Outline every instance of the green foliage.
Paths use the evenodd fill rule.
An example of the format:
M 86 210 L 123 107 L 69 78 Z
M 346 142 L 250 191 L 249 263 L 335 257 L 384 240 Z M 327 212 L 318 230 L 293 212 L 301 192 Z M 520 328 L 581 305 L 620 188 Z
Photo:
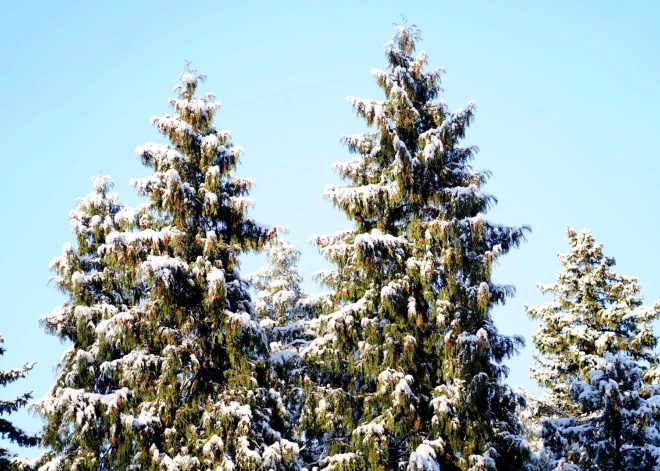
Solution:
M 617 274 L 613 269 L 616 260 L 604 255 L 602 244 L 596 243 L 590 232 L 585 230 L 578 232 L 569 227 L 567 231 L 570 252 L 558 255 L 563 268 L 553 284 L 539 285 L 540 291 L 554 295 L 551 302 L 526 309 L 530 318 L 541 321 L 541 329 L 533 335 L 536 364 L 531 375 L 548 390 L 539 403 L 543 406 L 531 415 L 539 421 L 538 434 L 542 447 L 541 453 L 548 469 L 579 471 L 594 470 L 656 470 L 660 452 L 660 397 L 657 390 L 642 379 L 648 365 L 656 366 L 658 358 L 653 350 L 658 343 L 651 324 L 660 317 L 660 302 L 644 307 L 637 278 Z
M 251 470 L 261 467 L 280 470 L 296 469 L 297 445 L 284 439 L 276 428 L 283 420 L 284 411 L 280 394 L 267 387 L 268 346 L 248 295 L 246 283 L 239 277 L 239 254 L 260 248 L 275 235 L 274 230 L 260 226 L 245 214 L 252 201 L 247 196 L 252 180 L 232 176 L 242 150 L 232 144 L 229 133 L 211 127 L 219 104 L 211 93 L 197 97 L 197 85 L 206 78 L 189 67 L 179 75 L 178 97 L 168 101 L 174 113 L 153 117 L 151 121 L 171 143 L 167 145 L 148 143 L 136 149 L 140 161 L 154 173 L 131 183 L 146 201 L 134 209 L 117 203 L 109 177 L 94 177 L 94 192 L 80 201 L 70 216 L 78 247 L 65 246 L 63 255 L 52 262 L 56 284 L 69 298 L 63 305 L 41 320 L 47 330 L 73 345 L 62 358 L 56 383 L 37 407 L 46 420 L 43 440 L 49 451 L 43 460 L 47 469 L 109 470 L 122 469 L 224 469 Z
M 489 312 L 513 292 L 513 288 L 491 283 L 491 269 L 496 259 L 521 242 L 527 229 L 492 224 L 481 217 L 496 199 L 480 190 L 490 174 L 471 170 L 470 163 L 477 149 L 459 145 L 475 113 L 472 102 L 466 109 L 449 111 L 443 101 L 435 101 L 439 93 L 442 68 L 425 73 L 426 53 L 412 57 L 420 31 L 404 24 L 396 27 L 393 40 L 384 46 L 388 70 L 371 72 L 387 97 L 381 102 L 348 97 L 358 115 L 377 130 L 371 133 L 347 136 L 343 140 L 355 158 L 333 166 L 348 185 L 326 187 L 326 197 L 356 223 L 352 230 L 313 238 L 323 255 L 335 265 L 335 270 L 318 274 L 321 282 L 332 290 L 335 306 L 319 318 L 317 338 L 303 351 L 310 377 L 303 417 L 310 462 L 318 461 L 325 470 L 434 470 L 521 469 L 530 452 L 515 411 L 521 398 L 501 382 L 508 372 L 502 361 L 515 353 L 523 339 L 504 337 L 497 332 Z
M 654 365 L 658 359 L 654 349 L 658 342 L 651 324 L 660 317 L 660 301 L 645 307 L 640 292 L 640 285 L 635 277 L 617 274 L 614 270 L 615 260 L 603 254 L 602 244 L 595 242 L 593 236 L 586 230 L 578 232 L 569 227 L 567 231 L 570 252 L 558 255 L 562 266 L 555 282 L 547 285 L 539 284 L 540 292 L 552 294 L 553 299 L 550 303 L 525 308 L 530 318 L 541 322 L 539 331 L 534 334 L 532 339 L 536 348 L 534 355 L 536 366 L 531 369 L 531 374 L 541 386 L 547 387 L 553 399 L 560 407 L 564 404 L 570 408 L 568 385 L 571 379 L 584 378 L 605 353 L 623 353 L 634 361 Z

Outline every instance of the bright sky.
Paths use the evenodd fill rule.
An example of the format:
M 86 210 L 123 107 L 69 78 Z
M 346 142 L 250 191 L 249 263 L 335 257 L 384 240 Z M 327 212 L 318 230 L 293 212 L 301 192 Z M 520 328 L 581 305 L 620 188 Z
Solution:
M 465 142 L 482 148 L 474 165 L 494 172 L 486 191 L 496 194 L 500 204 L 486 218 L 499 223 L 532 225 L 533 232 L 522 248 L 502 258 L 494 280 L 517 286 L 517 296 L 494 313 L 501 332 L 529 337 L 536 327 L 524 315 L 523 305 L 542 302 L 535 283 L 553 281 L 559 266 L 555 253 L 566 250 L 565 225 L 590 229 L 617 261 L 620 272 L 639 276 L 647 304 L 660 297 L 657 203 L 660 199 L 658 145 L 660 97 L 659 3 L 599 1 L 513 2 L 384 1 L 278 2 L 199 1 L 185 7 L 181 1 L 110 2 L 12 2 L 5 5 L 0 20 L 1 87 L 5 103 L 0 122 L 6 134 L 0 141 L 0 157 L 5 180 L 0 187 L 0 300 L 0 329 L 6 340 L 7 354 L 0 358 L 0 369 L 38 361 L 29 378 L 0 392 L 0 399 L 31 389 L 40 398 L 54 380 L 53 365 L 66 347 L 40 329 L 37 319 L 61 303 L 63 297 L 47 285 L 49 260 L 60 254 L 62 243 L 73 240 L 67 217 L 77 198 L 91 191 L 90 177 L 101 172 L 114 176 L 121 201 L 133 204 L 139 201 L 128 184 L 130 178 L 148 174 L 135 158 L 134 147 L 159 139 L 148 118 L 167 112 L 167 100 L 185 59 L 192 59 L 209 78 L 202 91 L 214 91 L 223 105 L 215 126 L 233 131 L 234 142 L 246 149 L 239 175 L 253 177 L 256 181 L 254 217 L 262 222 L 289 225 L 291 241 L 302 249 L 301 273 L 309 280 L 313 272 L 326 266 L 308 240 L 313 233 L 334 232 L 351 224 L 321 196 L 325 184 L 337 181 L 329 165 L 350 158 L 338 137 L 364 130 L 344 97 L 382 98 L 369 71 L 386 63 L 381 50 L 401 12 L 421 28 L 430 67 L 446 66 L 444 98 L 453 109 L 475 100 L 479 111 Z M 510 384 L 534 388 L 527 376 L 532 350 L 529 345 L 511 364 Z M 29 430 L 38 431 L 40 421 L 22 414 L 14 419 Z M 244 261 L 243 272 L 254 271 L 262 259 L 252 257 Z

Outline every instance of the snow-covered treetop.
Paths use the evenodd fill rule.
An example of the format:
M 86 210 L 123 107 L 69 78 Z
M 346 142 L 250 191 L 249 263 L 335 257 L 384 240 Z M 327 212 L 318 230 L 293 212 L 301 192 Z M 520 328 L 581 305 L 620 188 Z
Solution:
M 257 291 L 257 298 L 255 302 L 255 309 L 260 318 L 268 320 L 278 326 L 284 326 L 302 318 L 303 312 L 298 308 L 297 304 L 304 295 L 300 287 L 302 280 L 297 267 L 300 256 L 300 251 L 279 236 L 266 246 L 268 260 L 266 265 L 257 272 L 249 274 L 245 277 Z
M 567 383 L 568 377 L 587 374 L 606 353 L 627 355 L 631 359 L 657 363 L 657 355 L 653 350 L 657 344 L 657 338 L 653 331 L 653 322 L 660 318 L 660 301 L 644 307 L 639 283 L 635 277 L 617 274 L 614 270 L 615 259 L 604 255 L 602 243 L 596 243 L 591 233 L 585 230 L 578 232 L 568 227 L 569 252 L 558 255 L 562 268 L 554 283 L 538 285 L 541 292 L 552 294 L 553 300 L 545 304 L 526 308 L 527 313 L 532 319 L 541 321 L 541 329 L 532 336 L 536 349 L 534 356 L 538 364 L 532 368 L 532 375 L 540 384 L 551 388 Z

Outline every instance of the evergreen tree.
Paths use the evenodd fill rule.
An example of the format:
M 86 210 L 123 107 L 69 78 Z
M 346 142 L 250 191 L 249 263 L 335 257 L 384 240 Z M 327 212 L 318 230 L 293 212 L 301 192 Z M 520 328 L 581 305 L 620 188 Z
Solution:
M 653 350 L 658 343 L 651 324 L 660 317 L 660 301 L 650 306 L 643 306 L 639 283 L 635 277 L 618 274 L 613 270 L 615 259 L 604 255 L 602 243 L 595 243 L 593 236 L 586 229 L 578 233 L 569 227 L 567 231 L 569 243 L 569 253 L 557 255 L 563 268 L 555 282 L 547 285 L 539 284 L 540 292 L 553 294 L 553 301 L 537 306 L 525 306 L 527 314 L 531 319 L 540 321 L 540 330 L 533 335 L 535 366 L 531 370 L 531 374 L 541 386 L 548 388 L 548 395 L 558 406 L 567 405 L 570 411 L 569 380 L 584 378 L 589 371 L 595 368 L 605 352 L 616 354 L 623 352 L 633 360 L 653 364 L 657 363 L 657 356 Z
M 660 457 L 660 435 L 658 427 L 660 396 L 641 379 L 646 365 L 655 363 L 657 358 L 653 350 L 657 343 L 651 324 L 660 317 L 660 302 L 644 307 L 637 278 L 617 274 L 613 269 L 616 260 L 603 254 L 602 247 L 586 229 L 578 233 L 568 227 L 569 253 L 558 255 L 563 268 L 554 284 L 539 285 L 540 291 L 554 295 L 552 302 L 526 309 L 530 318 L 541 321 L 541 328 L 533 337 L 537 366 L 532 369 L 532 376 L 548 390 L 543 400 L 553 408 L 542 421 L 540 435 L 545 449 L 552 457 L 556 469 L 605 470 L 657 470 Z
M 509 227 L 486 221 L 482 216 L 496 200 L 481 190 L 490 173 L 473 171 L 470 163 L 477 149 L 460 143 L 474 115 L 474 104 L 452 112 L 439 100 L 441 69 L 425 72 L 426 53 L 413 57 L 420 31 L 403 23 L 386 46 L 387 71 L 373 70 L 373 75 L 385 94 L 385 101 L 365 100 L 349 97 L 355 111 L 376 131 L 342 138 L 355 158 L 333 166 L 348 184 L 326 187 L 325 195 L 355 223 L 353 229 L 314 238 L 321 252 L 336 268 L 318 276 L 332 291 L 339 308 L 321 316 L 318 337 L 302 352 L 309 365 L 310 384 L 304 410 L 306 448 L 314 451 L 313 461 L 324 470 L 522 470 L 531 452 L 515 410 L 521 398 L 501 382 L 508 372 L 502 361 L 514 354 L 523 339 L 501 336 L 492 321 L 491 308 L 513 293 L 513 288 L 491 282 L 493 262 L 523 241 L 526 228 Z
M 51 267 L 58 273 L 56 284 L 69 296 L 66 303 L 42 320 L 48 331 L 73 344 L 61 362 L 57 382 L 38 406 L 47 420 L 43 442 L 51 449 L 43 469 L 116 470 L 296 469 L 297 446 L 280 435 L 284 409 L 279 393 L 266 387 L 268 345 L 250 301 L 246 283 L 239 278 L 239 254 L 260 249 L 274 234 L 274 230 L 259 225 L 245 215 L 252 200 L 247 196 L 253 180 L 232 175 L 242 150 L 232 144 L 229 132 L 215 129 L 211 124 L 219 106 L 212 93 L 196 97 L 197 86 L 205 78 L 189 67 L 179 75 L 181 83 L 174 88 L 179 97 L 168 100 L 174 113 L 153 117 L 150 122 L 171 142 L 167 145 L 148 143 L 135 150 L 144 165 L 154 170 L 152 175 L 131 182 L 146 202 L 133 209 L 116 204 L 116 196 L 108 194 L 109 180 L 102 178 L 95 179 L 95 193 L 81 201 L 71 217 L 78 241 L 76 249 L 69 245 Z
M 258 271 L 247 275 L 246 279 L 257 291 L 257 297 L 254 305 L 262 327 L 266 330 L 268 340 L 271 346 L 271 357 L 276 357 L 275 362 L 283 364 L 291 361 L 298 362 L 292 358 L 296 350 L 295 343 L 304 327 L 304 321 L 309 317 L 304 309 L 305 299 L 310 295 L 301 289 L 302 278 L 298 272 L 298 262 L 300 258 L 300 252 L 292 245 L 279 237 L 267 244 L 267 264 Z M 288 345 L 293 341 L 295 345 Z
M 307 345 L 311 339 L 310 335 L 316 312 L 327 301 L 324 293 L 314 296 L 302 290 L 301 285 L 303 280 L 298 271 L 298 262 L 301 254 L 293 245 L 279 237 L 267 243 L 268 263 L 258 271 L 247 275 L 246 279 L 257 291 L 257 298 L 254 304 L 261 325 L 265 330 L 271 353 L 271 362 L 273 377 L 276 381 L 289 381 L 301 376 L 303 369 L 300 353 L 301 349 Z
M 556 465 L 557 464 L 553 454 L 548 449 L 544 447 L 544 442 L 541 436 L 541 432 L 543 429 L 544 419 L 547 417 L 557 417 L 561 416 L 563 412 L 559 409 L 544 395 L 540 396 L 528 390 L 518 387 L 516 387 L 517 392 L 524 397 L 524 402 L 519 409 L 519 416 L 524 428 L 524 436 L 530 444 L 533 453 L 528 467 L 530 471 L 555 471 Z
M 38 437 L 27 433 L 13 424 L 6 416 L 26 406 L 32 397 L 31 393 L 26 393 L 16 398 L 5 400 L 0 400 L 0 439 L 9 441 L 23 447 L 31 447 L 38 444 Z M 20 368 L 13 368 L 6 370 L 0 370 L 0 386 L 5 387 L 9 384 L 23 378 L 33 367 L 35 363 L 26 363 Z M 12 460 L 16 456 L 0 444 L 0 470 L 10 469 Z M 6 350 L 2 346 L 4 339 L 0 332 L 0 356 L 4 355 Z
M 83 198 L 78 198 L 76 208 L 69 212 L 70 226 L 77 239 L 76 247 L 66 242 L 62 248 L 62 254 L 51 261 L 49 267 L 56 274 L 49 280 L 69 299 L 39 320 L 46 331 L 71 345 L 62 356 L 58 365 L 56 381 L 43 399 L 35 403 L 35 407 L 46 419 L 43 434 L 43 443 L 48 448 L 39 461 L 45 470 L 70 469 L 108 469 L 126 457 L 117 457 L 117 449 L 127 447 L 118 445 L 117 438 L 121 439 L 121 433 L 108 435 L 108 430 L 115 430 L 123 425 L 117 411 L 119 406 L 128 398 L 129 390 L 121 385 L 121 380 L 116 376 L 105 372 L 106 362 L 122 358 L 121 343 L 114 345 L 124 321 L 132 319 L 129 309 L 139 302 L 139 289 L 131 289 L 120 267 L 110 264 L 96 253 L 110 234 L 115 234 L 118 226 L 126 225 L 125 217 L 133 215 L 133 210 L 119 203 L 117 194 L 110 192 L 114 184 L 108 175 L 92 176 L 93 191 Z
M 299 440 L 303 432 L 299 426 L 303 391 L 301 384 L 304 374 L 304 369 L 300 353 L 303 348 L 307 346 L 312 338 L 312 325 L 318 309 L 327 300 L 324 294 L 313 296 L 301 289 L 302 278 L 298 272 L 298 262 L 301 254 L 293 245 L 279 237 L 268 242 L 268 263 L 257 272 L 249 274 L 246 278 L 257 291 L 255 310 L 266 333 L 271 352 L 269 376 L 272 386 L 281 394 L 286 410 L 286 429 L 292 439 Z

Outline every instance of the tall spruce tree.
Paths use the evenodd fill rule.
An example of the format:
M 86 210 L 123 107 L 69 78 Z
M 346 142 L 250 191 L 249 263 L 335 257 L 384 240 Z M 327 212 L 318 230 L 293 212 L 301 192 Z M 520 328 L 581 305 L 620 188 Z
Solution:
M 246 283 L 239 277 L 239 254 L 258 249 L 276 233 L 246 217 L 252 180 L 232 175 L 242 150 L 231 143 L 230 133 L 211 126 L 219 104 L 212 93 L 196 96 L 197 85 L 205 78 L 190 67 L 178 75 L 181 83 L 174 88 L 179 97 L 168 100 L 174 114 L 152 117 L 151 122 L 170 141 L 168 145 L 149 143 L 137 148 L 137 156 L 154 174 L 131 182 L 146 201 L 134 209 L 116 204 L 116 197 L 108 193 L 109 179 L 94 179 L 95 193 L 80 201 L 70 218 L 78 241 L 76 249 L 66 244 L 63 256 L 53 261 L 57 284 L 68 297 L 64 305 L 42 319 L 48 331 L 73 344 L 61 361 L 56 383 L 38 406 L 46 418 L 44 443 L 50 450 L 43 469 L 114 470 L 296 469 L 297 445 L 282 437 L 278 428 L 283 422 L 283 405 L 279 393 L 267 388 L 268 344 L 251 304 Z
M 16 398 L 0 400 L 0 439 L 8 441 L 22 447 L 31 447 L 38 444 L 38 437 L 28 433 L 13 424 L 7 416 L 17 411 L 26 406 L 32 397 L 31 393 L 26 393 Z M 13 368 L 5 370 L 0 370 L 0 386 L 4 387 L 21 379 L 33 368 L 34 363 L 26 363 L 20 368 Z M 0 444 L 0 470 L 4 470 L 11 469 L 11 461 L 15 458 L 14 454 Z M 6 350 L 1 346 L 4 342 L 4 338 L 0 332 L 0 356 L 4 355 Z
M 644 307 L 637 278 L 617 274 L 613 269 L 616 260 L 603 254 L 602 245 L 586 230 L 578 232 L 568 227 L 569 252 L 558 256 L 563 268 L 554 283 L 539 286 L 541 292 L 553 294 L 552 302 L 525 309 L 532 319 L 541 321 L 541 328 L 534 336 L 536 366 L 531 370 L 539 385 L 548 388 L 544 398 L 546 417 L 542 420 L 540 434 L 546 453 L 550 454 L 556 469 L 593 470 L 658 470 L 660 457 L 660 430 L 658 426 L 660 399 L 655 390 L 643 381 L 642 376 L 648 365 L 658 362 L 653 349 L 658 343 L 651 324 L 660 317 L 660 302 Z
M 347 185 L 326 187 L 325 196 L 355 222 L 353 229 L 314 238 L 323 255 L 337 267 L 318 276 L 331 289 L 340 309 L 323 315 L 317 338 L 303 351 L 309 363 L 310 383 L 303 416 L 307 449 L 314 451 L 312 465 L 327 470 L 522 470 L 530 452 L 515 410 L 521 398 L 502 382 L 508 370 L 501 362 L 515 353 L 523 339 L 501 336 L 492 322 L 491 308 L 513 293 L 513 288 L 491 282 L 493 262 L 523 240 L 526 229 L 487 222 L 482 216 L 496 200 L 481 190 L 490 173 L 472 170 L 470 162 L 478 149 L 460 144 L 474 115 L 474 105 L 450 112 L 443 101 L 437 101 L 443 69 L 425 72 L 426 53 L 412 57 L 420 35 L 417 29 L 404 23 L 384 47 L 388 69 L 371 72 L 386 95 L 384 102 L 348 97 L 355 111 L 376 131 L 342 138 L 355 159 L 333 165 Z

